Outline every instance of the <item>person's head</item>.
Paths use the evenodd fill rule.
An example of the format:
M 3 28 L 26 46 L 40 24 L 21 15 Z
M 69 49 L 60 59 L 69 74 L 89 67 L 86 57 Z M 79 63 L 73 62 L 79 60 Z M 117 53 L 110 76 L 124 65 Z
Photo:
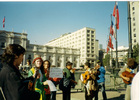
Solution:
M 40 55 L 35 55 L 34 58 L 33 62 L 31 63 L 35 66 L 33 67 L 37 67 L 39 69 L 42 67 L 43 63 L 43 61 Z
M 66 68 L 70 70 L 72 69 L 72 65 L 74 64 L 68 61 L 66 64 Z
M 4 51 L 4 53 L 2 55 L 2 62 L 5 62 L 10 65 L 15 65 L 13 66 L 18 67 L 21 63 L 23 61 L 23 57 L 25 53 L 25 49 L 21 46 L 18 44 L 9 44 Z
M 87 61 L 84 65 L 84 69 L 86 69 L 90 68 L 90 63 L 88 62 Z
M 132 69 L 135 69 L 138 65 L 136 61 L 132 58 L 128 58 L 127 63 L 128 67 Z
M 97 60 L 96 64 L 97 66 L 101 66 L 101 64 L 100 60 Z
M 51 65 L 51 64 L 49 60 L 45 60 L 43 63 L 44 70 L 45 69 L 49 69 Z
M 31 62 L 28 58 L 27 61 L 27 65 L 31 65 Z

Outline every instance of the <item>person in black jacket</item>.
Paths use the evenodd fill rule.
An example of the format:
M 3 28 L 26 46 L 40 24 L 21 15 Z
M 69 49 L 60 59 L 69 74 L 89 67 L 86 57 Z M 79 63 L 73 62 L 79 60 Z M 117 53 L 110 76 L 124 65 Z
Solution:
M 6 48 L 3 54 L 2 55 L 2 66 L 3 66 L 0 72 L 0 87 L 2 88 L 3 92 L 4 95 L 3 95 L 6 99 L 7 100 L 39 100 L 40 96 L 39 93 L 36 92 L 32 90 L 28 89 L 28 85 L 29 87 L 28 81 L 29 79 L 33 80 L 35 78 L 31 77 L 26 79 L 20 74 L 18 66 L 20 65 L 23 60 L 24 52 L 25 54 L 25 49 L 21 46 L 17 44 L 9 44 Z M 0 98 L 2 98 L 1 96 Z

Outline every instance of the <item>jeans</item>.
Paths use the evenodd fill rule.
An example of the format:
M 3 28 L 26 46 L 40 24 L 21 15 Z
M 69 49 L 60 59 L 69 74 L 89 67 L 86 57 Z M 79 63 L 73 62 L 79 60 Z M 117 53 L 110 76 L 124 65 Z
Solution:
M 98 91 L 99 92 L 100 87 L 101 88 L 102 96 L 103 96 L 103 100 L 107 100 L 107 98 L 105 90 L 105 83 L 103 82 L 99 83 L 98 84 L 99 88 Z M 95 94 L 95 100 L 98 100 L 98 93 L 97 94 L 96 96 Z

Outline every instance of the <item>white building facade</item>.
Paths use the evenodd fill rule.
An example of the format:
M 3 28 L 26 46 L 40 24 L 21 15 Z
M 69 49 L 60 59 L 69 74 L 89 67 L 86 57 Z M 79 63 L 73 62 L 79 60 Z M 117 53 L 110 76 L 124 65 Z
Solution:
M 139 1 L 130 1 L 130 10 L 131 24 L 131 29 L 132 37 L 131 35 L 132 39 L 132 47 L 138 43 L 139 45 Z
M 127 62 L 124 62 L 126 57 L 128 53 L 128 49 L 130 49 L 128 47 L 120 46 L 117 48 L 118 54 L 118 60 L 119 66 L 123 66 L 124 64 L 125 63 Z M 116 49 L 113 49 L 112 52 L 112 57 L 115 61 L 116 57 Z M 111 50 L 107 53 L 110 55 L 111 55 Z M 105 55 L 107 54 L 105 51 L 104 56 L 105 59 Z
M 63 34 L 62 36 L 51 41 L 46 44 L 46 45 L 51 46 L 64 47 L 75 48 L 80 50 L 80 65 L 82 65 L 87 61 L 88 61 L 94 65 L 95 65 L 95 63 L 99 56 L 98 49 L 99 45 L 98 47 L 99 43 L 97 39 L 96 41 L 96 30 L 92 28 L 84 27 L 86 28 L 83 28 L 74 32 L 70 33 Z
M 51 64 L 56 66 L 57 67 L 61 67 L 63 68 L 67 65 L 65 65 L 67 61 L 69 61 L 73 62 L 73 67 L 77 67 L 77 69 L 80 65 L 80 53 L 79 49 L 69 48 L 62 47 L 48 46 L 42 45 L 30 44 L 28 39 L 27 38 L 27 34 L 25 33 L 10 32 L 8 31 L 0 30 L 0 55 L 2 54 L 5 48 L 8 44 L 19 44 L 25 48 L 26 50 L 25 57 L 24 55 L 23 65 L 26 64 L 26 60 L 29 59 L 33 60 L 34 56 L 34 55 L 38 54 L 36 55 L 41 55 L 42 59 L 44 60 L 48 60 L 52 63 Z

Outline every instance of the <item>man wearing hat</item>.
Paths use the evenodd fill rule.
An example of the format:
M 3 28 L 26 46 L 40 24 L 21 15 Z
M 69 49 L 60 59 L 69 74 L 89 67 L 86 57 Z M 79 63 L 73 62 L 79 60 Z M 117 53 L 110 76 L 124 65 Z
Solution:
M 133 58 L 128 58 L 127 62 L 127 66 L 125 66 L 120 70 L 118 74 L 119 74 L 119 75 L 124 81 L 128 82 L 127 85 L 125 96 L 125 100 L 130 100 L 131 99 L 130 95 L 131 89 L 131 82 L 130 82 L 132 78 L 129 77 L 131 75 L 131 76 L 134 75 L 135 72 L 136 74 L 137 70 L 136 68 L 138 64 L 137 63 Z M 126 74 L 125 75 L 125 73 L 126 73 Z M 128 76 L 128 75 L 129 75 L 129 76 Z
M 77 82 L 75 82 L 72 78 L 71 72 L 70 71 L 72 68 L 73 63 L 72 63 L 68 61 L 66 64 L 66 68 L 63 69 L 64 80 L 63 83 L 64 87 L 62 91 L 63 91 L 63 100 L 70 100 L 70 94 L 72 82 L 73 83 L 77 84 Z

